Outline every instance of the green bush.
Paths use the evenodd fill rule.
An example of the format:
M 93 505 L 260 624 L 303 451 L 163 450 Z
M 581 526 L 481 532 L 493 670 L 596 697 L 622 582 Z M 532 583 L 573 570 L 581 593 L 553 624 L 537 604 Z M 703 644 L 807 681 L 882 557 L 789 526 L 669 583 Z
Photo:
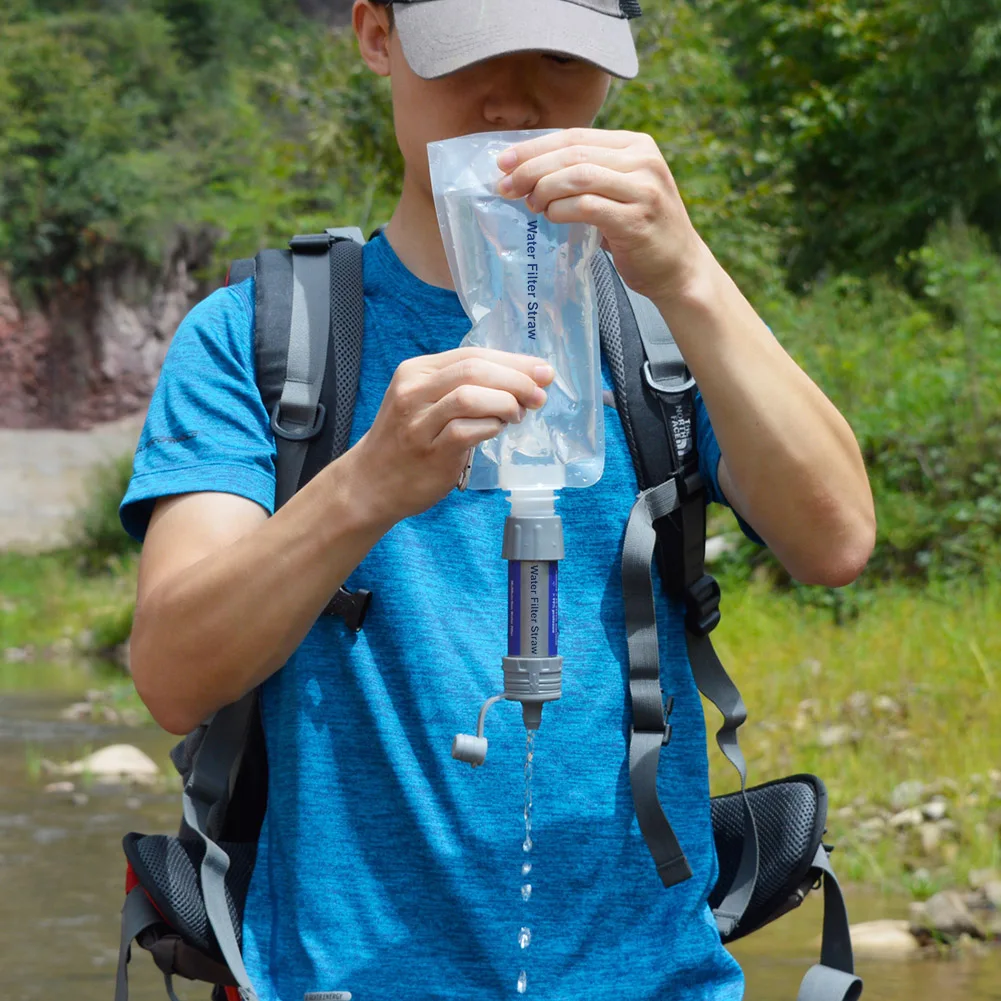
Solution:
M 122 528 L 118 514 L 118 507 L 127 489 L 132 472 L 132 455 L 125 455 L 117 459 L 94 468 L 88 477 L 87 499 L 76 515 L 70 531 L 71 543 L 78 552 L 80 569 L 88 573 L 96 573 L 113 568 L 121 558 L 137 551 L 140 547 Z
M 865 457 L 874 494 L 878 524 L 877 544 L 866 578 L 904 577 L 919 580 L 991 574 L 1001 562 L 1001 263 L 983 235 L 965 225 L 941 223 L 934 229 L 928 242 L 900 265 L 911 269 L 923 296 L 918 300 L 884 277 L 864 279 L 844 275 L 828 281 L 803 298 L 781 297 L 763 305 L 762 312 L 786 348 L 833 401 L 852 425 Z M 739 561 L 768 562 L 772 558 L 743 548 Z

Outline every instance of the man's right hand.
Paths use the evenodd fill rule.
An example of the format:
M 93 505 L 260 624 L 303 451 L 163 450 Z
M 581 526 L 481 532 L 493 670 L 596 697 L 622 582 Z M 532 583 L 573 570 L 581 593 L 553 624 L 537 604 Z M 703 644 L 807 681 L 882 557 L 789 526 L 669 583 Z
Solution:
M 553 369 L 537 357 L 478 347 L 463 347 L 440 353 L 405 360 L 396 370 L 372 426 L 353 448 L 352 472 L 359 476 L 376 518 L 390 525 L 432 507 L 454 488 L 465 465 L 469 449 L 497 435 L 506 424 L 521 422 L 527 409 L 539 409 L 547 399 L 542 387 L 549 385 L 554 377 Z

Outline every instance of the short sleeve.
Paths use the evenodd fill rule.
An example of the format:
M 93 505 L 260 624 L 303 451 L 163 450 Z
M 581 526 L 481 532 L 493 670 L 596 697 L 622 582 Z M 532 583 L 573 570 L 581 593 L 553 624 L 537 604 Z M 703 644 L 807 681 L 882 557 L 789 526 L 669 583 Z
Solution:
M 137 446 L 130 483 L 119 509 L 121 523 L 130 536 L 142 542 L 157 498 L 195 491 L 225 492 L 243 496 L 273 513 L 275 488 L 274 441 L 269 420 L 255 382 L 253 279 L 249 279 L 237 286 L 219 289 L 193 308 L 182 322 L 169 346 Z
M 721 451 L 709 415 L 700 392 L 696 394 L 696 423 L 700 472 L 706 487 L 709 501 L 719 503 L 732 509 L 720 486 L 718 471 Z M 748 523 L 734 509 L 734 514 L 743 532 L 748 538 L 762 546 L 767 545 Z

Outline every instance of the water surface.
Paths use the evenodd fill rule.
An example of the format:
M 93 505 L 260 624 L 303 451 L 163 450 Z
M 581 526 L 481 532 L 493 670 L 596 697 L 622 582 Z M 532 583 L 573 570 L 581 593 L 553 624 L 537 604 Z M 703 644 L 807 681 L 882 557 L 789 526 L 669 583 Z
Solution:
M 0 1000 L 5 1001 L 112 1001 L 124 876 L 121 837 L 129 831 L 174 833 L 179 815 L 178 793 L 93 788 L 85 805 L 75 805 L 69 795 L 41 793 L 44 782 L 28 774 L 40 756 L 67 761 L 109 743 L 128 742 L 143 748 L 166 771 L 169 767 L 167 753 L 175 738 L 152 728 L 133 729 L 59 719 L 59 710 L 82 696 L 88 682 L 82 672 L 78 691 L 63 681 L 57 691 L 39 692 L 24 683 L 0 686 Z M 859 962 L 869 1001 L 1001 1001 L 1001 952 L 986 957 L 951 961 Z M 816 957 L 821 917 L 820 898 L 733 948 L 747 972 L 749 1001 L 794 1001 L 801 976 Z M 132 1001 L 163 1001 L 163 982 L 148 954 L 136 948 L 131 970 Z M 853 920 L 906 916 L 906 901 L 855 893 L 850 900 Z M 182 1001 L 207 1000 L 207 987 L 181 981 L 175 986 Z M 36 671 L 34 666 L 18 665 L 19 672 Z M 512 975 L 511 998 L 519 997 Z

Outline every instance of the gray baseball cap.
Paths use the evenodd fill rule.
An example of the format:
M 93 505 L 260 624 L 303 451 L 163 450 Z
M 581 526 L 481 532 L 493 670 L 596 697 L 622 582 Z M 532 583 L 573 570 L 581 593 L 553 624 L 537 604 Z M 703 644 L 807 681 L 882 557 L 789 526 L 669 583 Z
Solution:
M 629 21 L 641 13 L 638 0 L 387 0 L 393 3 L 396 27 L 407 63 L 419 77 L 432 80 L 480 61 L 509 53 L 539 50 L 561 53 L 583 59 L 618 77 L 633 78 L 638 73 L 638 61 Z

